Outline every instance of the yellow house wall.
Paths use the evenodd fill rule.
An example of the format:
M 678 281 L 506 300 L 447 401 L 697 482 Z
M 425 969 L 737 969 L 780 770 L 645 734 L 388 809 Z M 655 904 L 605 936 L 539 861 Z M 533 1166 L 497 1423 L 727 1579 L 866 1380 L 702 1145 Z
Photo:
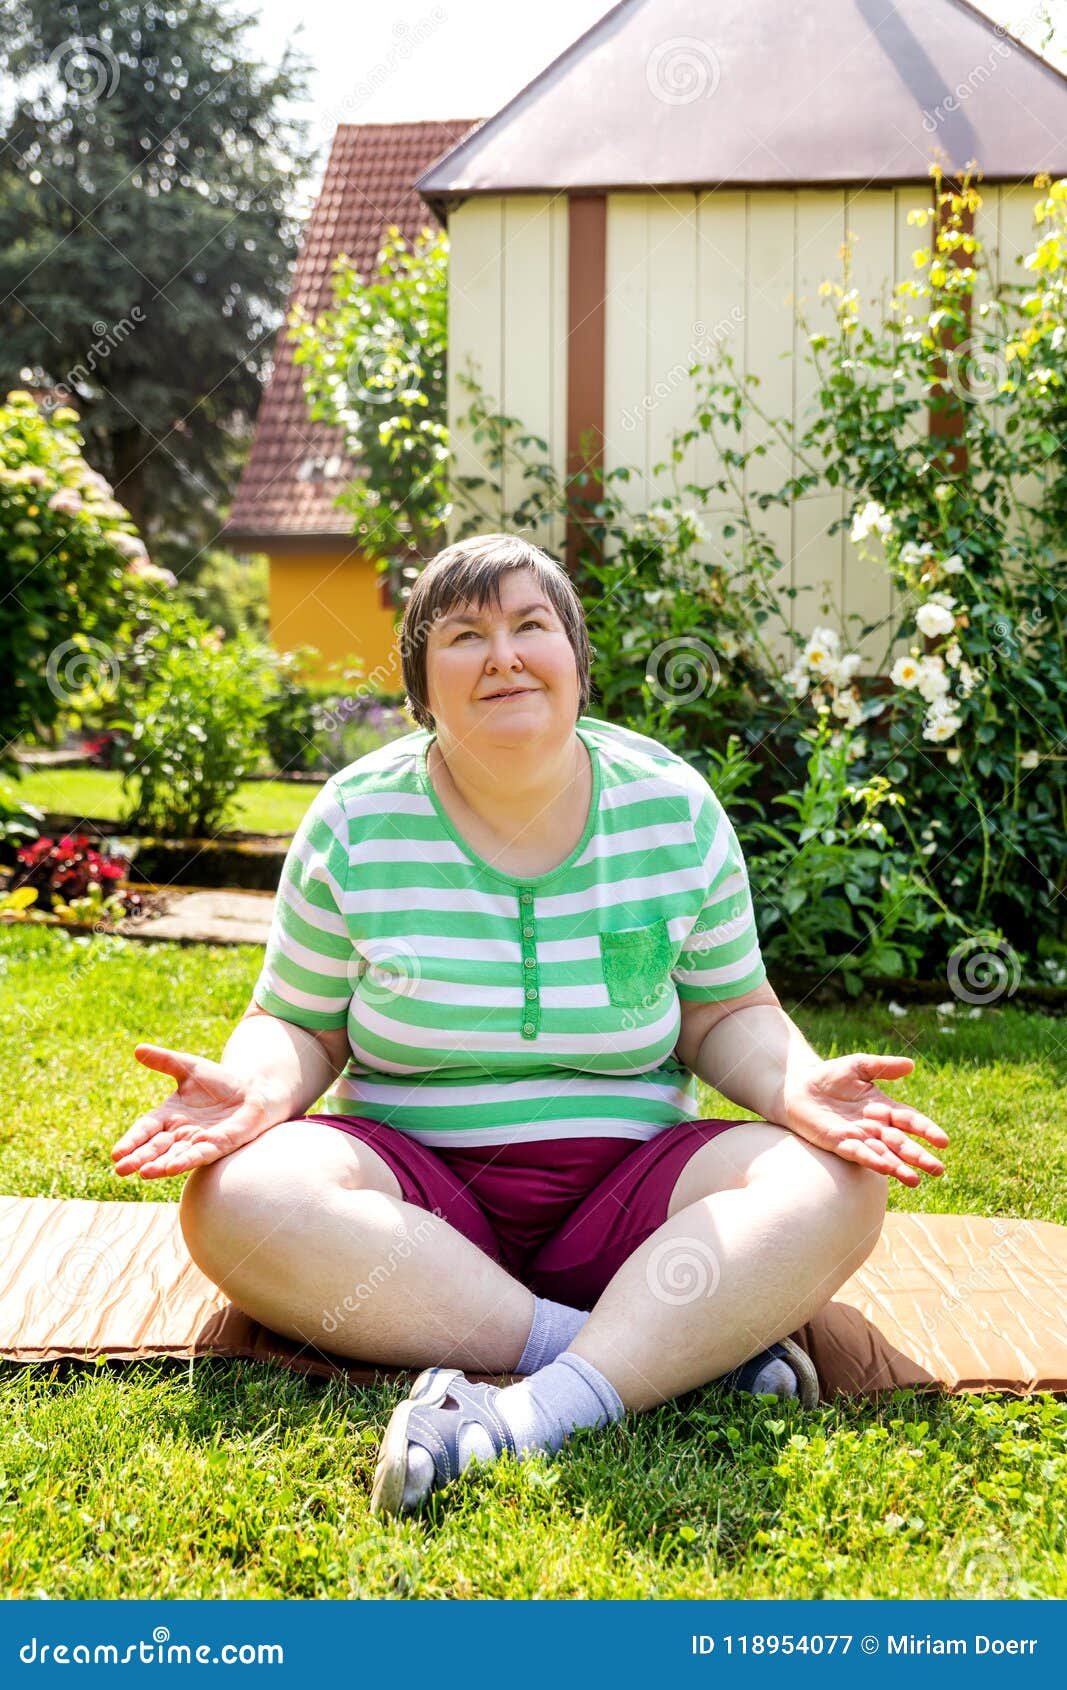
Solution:
M 303 553 L 269 554 L 269 615 L 271 644 L 280 651 L 290 651 L 301 645 L 314 645 L 322 656 L 311 672 L 323 678 L 331 664 L 363 665 L 362 678 L 377 690 L 394 691 L 402 685 L 399 654 L 394 631 L 394 611 L 384 609 L 379 602 L 379 577 L 372 562 L 361 556 L 346 558 L 311 552 Z

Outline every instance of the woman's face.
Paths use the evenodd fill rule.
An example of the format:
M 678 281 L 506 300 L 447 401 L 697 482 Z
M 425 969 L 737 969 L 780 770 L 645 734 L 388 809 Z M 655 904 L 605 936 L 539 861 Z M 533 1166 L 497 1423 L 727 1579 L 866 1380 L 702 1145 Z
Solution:
M 442 745 L 457 741 L 470 747 L 518 747 L 541 740 L 561 740 L 573 732 L 578 710 L 578 678 L 574 654 L 562 622 L 530 569 L 514 568 L 500 578 L 500 605 L 490 602 L 480 611 L 471 603 L 457 605 L 431 628 L 427 650 L 427 700 Z

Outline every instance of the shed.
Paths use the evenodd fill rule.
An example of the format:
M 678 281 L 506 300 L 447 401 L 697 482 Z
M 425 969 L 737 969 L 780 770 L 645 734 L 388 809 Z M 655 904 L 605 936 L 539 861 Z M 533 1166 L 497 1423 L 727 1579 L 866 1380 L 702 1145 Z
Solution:
M 632 508 L 644 508 L 665 490 L 652 467 L 667 457 L 671 433 L 693 420 L 688 367 L 716 345 L 727 344 L 738 370 L 760 377 L 759 400 L 769 414 L 802 418 L 814 382 L 794 316 L 797 303 L 815 320 L 828 310 L 818 284 L 841 276 L 841 246 L 853 241 L 853 282 L 862 301 L 887 298 L 929 236 L 908 226 L 908 211 L 933 203 L 932 162 L 951 179 L 976 160 L 983 199 L 976 230 L 986 249 L 992 285 L 1024 276 L 1017 264 L 1033 244 L 1034 174 L 1067 175 L 1067 78 L 964 0 L 823 0 L 805 9 L 791 0 L 622 0 L 507 104 L 418 177 L 416 184 L 450 236 L 449 412 L 457 473 L 480 474 L 477 447 L 457 426 L 470 400 L 457 377 L 472 368 L 493 403 L 548 440 L 557 472 L 580 465 L 579 437 L 592 428 L 604 468 L 633 465 Z M 872 622 L 892 615 L 892 589 L 884 572 L 859 558 L 844 529 L 830 537 L 826 527 L 847 509 L 842 492 L 827 487 L 765 514 L 789 586 L 816 588 L 791 602 L 795 626 L 810 628 L 820 600 Z M 750 413 L 745 446 L 767 437 L 771 449 L 751 467 L 747 491 L 780 486 L 794 466 Z M 716 477 L 708 441 L 699 441 L 678 474 L 702 484 Z M 486 526 L 501 526 L 520 492 L 517 479 L 486 507 Z M 868 656 L 884 649 L 884 633 L 867 642 Z

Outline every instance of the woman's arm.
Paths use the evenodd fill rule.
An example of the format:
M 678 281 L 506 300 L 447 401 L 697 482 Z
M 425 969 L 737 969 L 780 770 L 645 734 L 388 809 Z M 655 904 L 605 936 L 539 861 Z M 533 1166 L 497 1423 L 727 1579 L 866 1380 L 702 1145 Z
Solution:
M 349 1059 L 350 1049 L 346 1028 L 314 1030 L 281 1019 L 251 1003 L 231 1034 L 219 1059 L 221 1066 L 246 1083 L 249 1091 L 260 1100 L 273 1125 L 287 1119 L 299 1119 L 327 1090 Z
M 722 1095 L 765 1120 L 788 1128 L 814 1144 L 915 1187 L 924 1172 L 936 1176 L 945 1172 L 942 1162 L 906 1135 L 912 1132 L 943 1148 L 949 1141 L 943 1129 L 918 1111 L 895 1102 L 877 1087 L 875 1080 L 901 1078 L 915 1067 L 911 1058 L 861 1053 L 827 1061 L 820 1058 L 782 1007 L 768 981 L 748 993 L 718 1003 L 682 1000 L 682 1032 L 675 1049 L 685 1065 Z
M 219 1063 L 195 1054 L 141 1042 L 134 1048 L 137 1061 L 176 1080 L 176 1089 L 157 1106 L 139 1116 L 111 1150 L 117 1175 L 138 1173 L 144 1178 L 167 1177 L 216 1161 L 284 1120 L 301 1118 L 331 1083 L 350 1053 L 345 1029 L 313 1031 L 275 1016 L 252 1004 L 230 1035 Z

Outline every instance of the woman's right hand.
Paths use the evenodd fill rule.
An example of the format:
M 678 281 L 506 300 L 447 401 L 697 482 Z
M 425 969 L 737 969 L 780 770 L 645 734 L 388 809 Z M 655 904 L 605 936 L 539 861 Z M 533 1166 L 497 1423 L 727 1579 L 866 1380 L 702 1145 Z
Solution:
M 146 1179 L 180 1174 L 218 1159 L 255 1138 L 275 1124 L 266 1103 L 249 1084 L 209 1059 L 148 1044 L 137 1044 L 133 1055 L 146 1066 L 175 1078 L 178 1088 L 155 1108 L 139 1116 L 111 1150 L 118 1176 L 139 1172 Z

